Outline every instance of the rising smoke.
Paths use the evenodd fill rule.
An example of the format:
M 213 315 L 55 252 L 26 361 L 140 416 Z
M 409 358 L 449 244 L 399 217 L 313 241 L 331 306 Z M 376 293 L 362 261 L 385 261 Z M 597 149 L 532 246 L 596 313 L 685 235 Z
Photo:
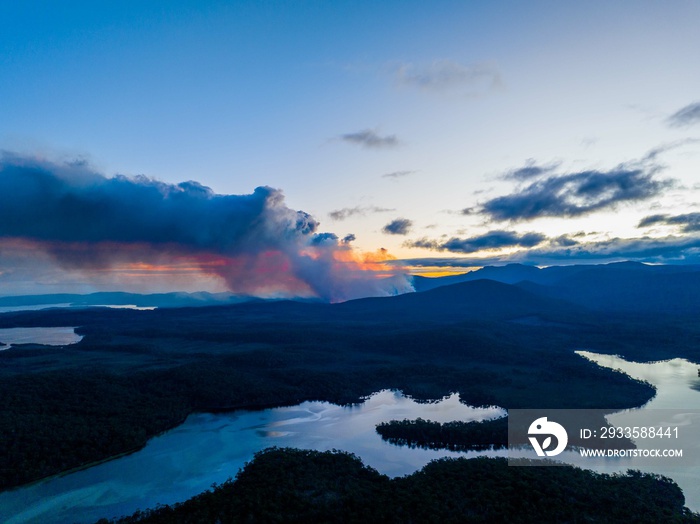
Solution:
M 359 254 L 334 234 L 318 232 L 319 223 L 307 213 L 287 208 L 282 191 L 268 187 L 258 187 L 249 195 L 221 195 L 195 181 L 169 184 L 146 177 L 106 176 L 95 172 L 85 163 L 58 163 L 6 153 L 0 160 L 0 243 L 22 241 L 28 248 L 50 254 L 61 266 L 72 269 L 108 269 L 116 264 L 136 263 L 159 267 L 187 259 L 201 273 L 222 277 L 231 291 L 267 296 L 315 296 L 332 302 L 365 296 L 378 296 L 411 291 L 409 280 L 403 272 L 382 262 L 392 257 L 381 251 L 371 255 Z

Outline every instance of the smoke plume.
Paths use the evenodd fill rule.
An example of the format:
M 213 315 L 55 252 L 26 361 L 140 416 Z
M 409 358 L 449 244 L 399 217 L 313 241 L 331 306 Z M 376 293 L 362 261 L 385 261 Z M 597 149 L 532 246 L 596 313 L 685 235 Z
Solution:
M 332 233 L 318 232 L 319 224 L 310 214 L 288 208 L 281 190 L 260 186 L 249 195 L 221 195 L 195 181 L 169 184 L 146 177 L 107 176 L 97 173 L 84 163 L 59 163 L 6 154 L 0 160 L 0 245 L 11 241 L 15 247 L 20 243 L 27 249 L 49 254 L 60 266 L 74 270 L 105 270 L 124 265 L 154 270 L 188 264 L 201 274 L 221 276 L 231 291 L 266 296 L 315 296 L 332 302 L 365 296 L 376 296 L 411 291 L 405 274 L 384 262 L 392 257 L 385 253 L 362 255 Z

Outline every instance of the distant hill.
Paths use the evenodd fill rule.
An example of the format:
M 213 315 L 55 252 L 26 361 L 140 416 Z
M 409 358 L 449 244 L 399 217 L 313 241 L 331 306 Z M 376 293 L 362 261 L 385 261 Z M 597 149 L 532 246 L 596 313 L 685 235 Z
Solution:
M 414 277 L 414 285 L 417 292 L 424 292 L 452 285 L 456 282 L 471 282 L 486 278 L 503 283 L 512 284 L 523 290 L 538 296 L 557 299 L 595 310 L 635 313 L 687 314 L 700 312 L 700 265 L 649 265 L 636 262 L 622 262 L 600 265 L 555 266 L 544 268 L 514 264 L 498 267 L 487 267 L 462 275 L 437 278 Z
M 350 314 L 387 319 L 452 321 L 459 320 L 507 320 L 528 317 L 533 315 L 562 318 L 566 316 L 574 316 L 581 308 L 558 298 L 534 293 L 513 285 L 486 279 L 472 281 L 443 286 L 420 293 L 412 293 L 391 297 L 358 299 L 333 306 L 345 314 Z
M 579 265 L 553 266 L 542 268 L 520 264 L 509 264 L 502 266 L 486 266 L 478 270 L 459 275 L 432 278 L 419 276 L 413 276 L 414 289 L 418 292 L 426 291 L 434 288 L 457 283 L 484 279 L 488 279 L 509 284 L 515 284 L 526 281 L 546 285 L 553 285 L 572 278 L 581 273 L 592 274 L 601 274 L 611 271 L 642 275 L 681 274 L 696 272 L 700 271 L 700 265 L 651 265 L 630 261 L 597 265 Z
M 478 270 L 459 275 L 432 278 L 419 276 L 413 276 L 414 289 L 418 292 L 428 291 L 435 288 L 458 283 L 484 279 L 488 279 L 508 284 L 514 284 L 524 281 L 528 281 L 540 283 L 545 282 L 550 283 L 559 279 L 565 274 L 573 274 L 591 266 L 564 266 L 541 269 L 537 267 L 519 264 L 509 264 L 504 266 L 487 266 Z
M 100 306 L 135 306 L 140 308 L 163 307 L 189 307 L 231 304 L 253 300 L 252 297 L 227 293 L 212 293 L 204 292 L 190 293 L 180 292 L 149 294 L 141 294 L 121 292 L 98 292 L 89 294 L 49 294 L 0 297 L 0 308 L 13 308 L 37 306 L 58 306 L 56 305 L 75 307 Z
M 394 319 L 406 318 L 421 319 L 502 318 L 546 312 L 565 316 L 581 310 L 614 311 L 623 313 L 700 314 L 700 265 L 648 265 L 633 261 L 600 265 L 576 265 L 541 268 L 519 264 L 487 267 L 461 275 L 433 278 L 414 276 L 413 281 L 416 292 L 392 297 L 370 298 L 349 301 L 324 313 L 333 316 L 340 311 L 355 315 L 392 315 Z M 179 293 L 140 294 L 121 292 L 100 292 L 90 294 L 52 294 L 0 297 L 0 311 L 24 308 L 110 306 L 114 307 L 163 308 L 229 305 L 251 302 L 278 302 L 229 293 Z M 268 314 L 283 310 L 304 316 L 309 310 L 297 310 L 293 303 L 320 302 L 316 300 L 295 300 L 264 311 Z
M 635 313 L 652 313 L 673 315 L 700 313 L 700 269 L 696 267 L 688 267 L 688 271 L 679 271 L 677 266 L 647 266 L 643 267 L 607 265 L 595 267 L 564 278 L 552 285 L 538 285 L 530 283 L 521 283 L 520 288 L 540 295 L 563 299 L 596 310 Z

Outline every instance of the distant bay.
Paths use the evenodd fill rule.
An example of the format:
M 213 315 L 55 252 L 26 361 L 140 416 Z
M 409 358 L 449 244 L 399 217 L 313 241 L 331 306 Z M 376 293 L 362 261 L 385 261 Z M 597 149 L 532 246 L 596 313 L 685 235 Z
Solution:
M 75 333 L 75 327 L 34 327 L 28 328 L 20 327 L 18 328 L 8 328 L 0 329 L 0 342 L 5 345 L 0 346 L 0 350 L 8 349 L 11 346 L 19 344 L 36 344 L 56 346 L 62 346 L 77 343 L 84 337 Z

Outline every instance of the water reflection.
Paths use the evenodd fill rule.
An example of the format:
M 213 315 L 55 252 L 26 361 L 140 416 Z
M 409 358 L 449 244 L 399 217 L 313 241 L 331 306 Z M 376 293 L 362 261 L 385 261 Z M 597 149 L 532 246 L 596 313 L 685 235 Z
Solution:
M 382 440 L 374 428 L 383 421 L 421 418 L 439 422 L 481 420 L 503 416 L 505 412 L 499 408 L 476 409 L 462 404 L 456 394 L 435 403 L 418 403 L 396 392 L 381 391 L 357 406 L 342 407 L 325 402 L 306 402 L 296 406 L 256 411 L 241 411 L 224 414 L 198 414 L 190 416 L 184 424 L 150 441 L 142 451 L 97 466 L 20 489 L 0 494 L 0 521 L 10 523 L 93 522 L 100 518 L 129 514 L 136 510 L 182 501 L 232 476 L 259 450 L 272 446 L 286 446 L 319 450 L 340 449 L 354 453 L 368 465 L 390 476 L 398 476 L 416 471 L 435 458 L 450 456 L 507 456 L 507 450 L 461 453 L 394 446 Z M 700 456 L 700 420 L 695 420 L 693 410 L 700 411 L 700 379 L 697 375 L 697 365 L 681 359 L 643 364 L 628 361 L 616 356 L 578 352 L 603 367 L 621 370 L 634 378 L 648 381 L 657 389 L 657 395 L 643 407 L 608 415 L 609 422 L 617 426 L 682 425 L 684 457 Z M 700 511 L 700 466 L 650 467 L 641 460 L 632 458 L 584 459 L 576 451 L 565 451 L 557 459 L 601 472 L 624 472 L 628 469 L 639 469 L 666 475 L 674 479 L 684 491 L 687 507 Z M 676 410 L 675 419 L 666 420 L 669 410 Z M 683 419 L 677 417 L 680 409 L 687 409 Z
M 142 451 L 91 468 L 24 488 L 0 494 L 0 521 L 9 523 L 42 522 L 93 522 L 102 517 L 112 517 L 131 513 L 136 510 L 182 501 L 236 474 L 237 470 L 259 450 L 272 446 L 286 446 L 319 450 L 340 449 L 354 453 L 368 465 L 390 476 L 398 476 L 416 471 L 435 458 L 465 454 L 452 452 L 398 447 L 384 442 L 374 429 L 377 424 L 388 420 L 420 417 L 440 422 L 481 420 L 505 416 L 501 408 L 474 408 L 461 403 L 457 393 L 435 403 L 418 403 L 396 392 L 380 391 L 356 406 L 343 407 L 324 402 L 305 402 L 297 406 L 255 411 L 241 411 L 225 414 L 198 414 L 190 416 L 184 424 L 150 441 Z M 468 456 L 476 456 L 494 452 L 469 452 Z
M 606 417 L 610 424 L 617 427 L 679 427 L 679 438 L 660 440 L 644 439 L 636 442 L 640 449 L 683 449 L 683 459 L 657 459 L 621 458 L 596 460 L 593 468 L 591 459 L 581 459 L 580 455 L 568 452 L 557 457 L 558 459 L 601 472 L 622 472 L 633 469 L 661 474 L 670 477 L 683 489 L 687 506 L 695 511 L 700 511 L 700 400 L 698 364 L 679 358 L 670 360 L 645 363 L 632 362 L 615 355 L 605 355 L 579 350 L 577 353 L 603 367 L 621 371 L 636 379 L 648 382 L 656 389 L 656 395 L 644 406 L 614 413 Z
M 31 328 L 6 328 L 0 329 L 0 342 L 6 345 L 0 346 L 0 350 L 7 349 L 11 346 L 17 344 L 38 344 L 60 346 L 72 344 L 79 342 L 83 337 L 75 333 L 75 327 L 33 327 Z

